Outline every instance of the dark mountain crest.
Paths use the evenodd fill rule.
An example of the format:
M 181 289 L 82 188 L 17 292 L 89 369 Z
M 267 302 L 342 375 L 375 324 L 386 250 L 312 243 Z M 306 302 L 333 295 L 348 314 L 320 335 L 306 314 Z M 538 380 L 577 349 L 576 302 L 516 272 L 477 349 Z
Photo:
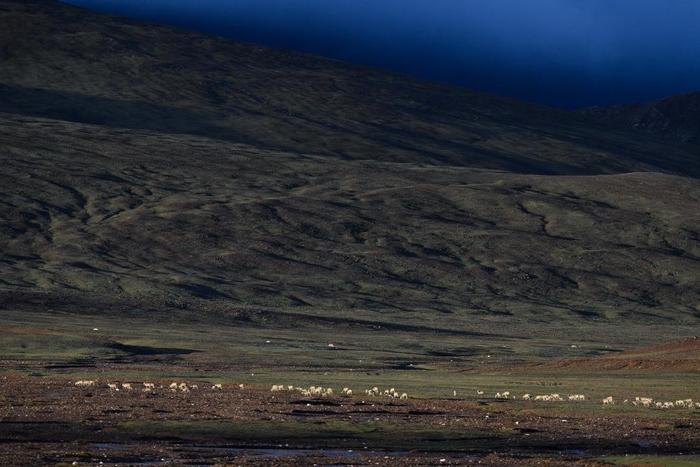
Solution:
M 620 105 L 604 107 L 592 107 L 579 110 L 579 114 L 605 124 L 620 128 L 643 132 L 670 141 L 676 141 L 684 143 L 700 144 L 700 91 L 676 95 L 650 102 L 631 105 Z

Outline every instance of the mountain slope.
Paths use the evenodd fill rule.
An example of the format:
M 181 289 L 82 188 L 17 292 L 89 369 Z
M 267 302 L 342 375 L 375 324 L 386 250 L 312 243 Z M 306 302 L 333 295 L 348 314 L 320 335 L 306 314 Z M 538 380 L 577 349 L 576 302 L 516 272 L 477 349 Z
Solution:
M 230 311 L 235 307 L 263 307 L 283 313 L 310 313 L 322 320 L 375 319 L 393 315 L 394 326 L 467 333 L 473 323 L 506 316 L 512 328 L 524 323 L 581 322 L 693 323 L 700 317 L 700 171 L 694 151 L 622 131 L 606 130 L 568 113 L 309 56 L 262 48 L 94 14 L 49 1 L 0 1 L 0 164 L 0 306 L 20 310 L 38 296 L 47 303 L 69 303 L 74 308 L 116 313 L 121 302 L 136 303 L 135 309 L 171 313 L 183 309 Z
M 581 123 L 579 118 L 569 113 L 333 61 L 317 57 L 234 42 L 96 14 L 52 2 L 4 0 L 0 16 L 0 48 L 4 64 L 0 70 L 0 111 L 118 127 L 195 134 L 282 150 L 357 159 L 457 165 L 546 174 L 614 173 L 650 170 L 699 175 L 696 153 Z
M 349 161 L 271 151 L 212 139 L 4 116 L 0 134 L 2 173 L 2 282 L 8 290 L 75 292 L 176 304 L 190 299 L 221 300 L 231 304 L 324 310 L 365 309 L 412 313 L 420 311 L 467 314 L 515 314 L 519 316 L 597 319 L 687 320 L 699 314 L 700 297 L 700 184 L 694 179 L 650 173 L 587 177 L 523 175 L 452 167 L 427 167 L 370 161 Z
M 659 137 L 669 141 L 677 141 L 685 143 L 700 144 L 700 92 L 676 95 L 655 101 L 636 105 L 622 105 L 606 107 L 595 107 L 578 110 L 579 114 L 614 127 L 634 130 Z

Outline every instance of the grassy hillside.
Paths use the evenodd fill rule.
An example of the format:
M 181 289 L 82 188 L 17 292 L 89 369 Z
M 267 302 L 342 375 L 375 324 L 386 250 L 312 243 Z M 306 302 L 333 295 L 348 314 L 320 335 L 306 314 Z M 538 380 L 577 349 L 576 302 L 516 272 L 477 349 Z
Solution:
M 518 315 L 536 318 L 571 316 L 584 320 L 626 318 L 648 320 L 695 320 L 699 312 L 700 247 L 698 243 L 700 186 L 695 179 L 649 173 L 586 177 L 525 175 L 451 167 L 430 167 L 369 161 L 350 161 L 269 151 L 246 145 L 194 137 L 121 130 L 5 115 L 0 130 L 2 149 L 2 249 L 4 266 L 1 279 L 6 290 L 82 291 L 100 295 L 166 300 L 172 303 L 192 297 L 235 304 L 319 309 L 330 315 L 333 309 L 353 308 L 432 316 L 456 313 Z
M 603 129 L 569 113 L 292 52 L 268 49 L 95 14 L 50 1 L 0 2 L 0 123 L 0 292 L 5 313 L 54 309 L 73 314 L 171 317 L 217 324 L 271 326 L 279 330 L 314 324 L 325 329 L 380 329 L 464 339 L 547 339 L 548 329 L 598 329 L 601 343 L 633 343 L 640 328 L 616 341 L 605 326 L 669 326 L 659 335 L 691 334 L 700 316 L 700 186 L 698 157 L 692 150 L 627 133 Z M 510 346 L 512 354 L 547 355 L 537 344 Z M 444 356 L 452 351 L 426 348 L 423 355 Z

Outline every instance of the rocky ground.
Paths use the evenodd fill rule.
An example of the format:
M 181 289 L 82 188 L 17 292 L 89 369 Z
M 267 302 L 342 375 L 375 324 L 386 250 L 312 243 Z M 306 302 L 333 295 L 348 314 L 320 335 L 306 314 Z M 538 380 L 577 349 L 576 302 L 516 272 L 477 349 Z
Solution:
M 199 387 L 188 392 L 168 389 L 171 383 L 184 380 L 150 379 L 156 389 L 145 393 L 140 380 L 131 378 L 132 390 L 121 388 L 122 381 L 98 380 L 93 387 L 76 387 L 73 380 L 25 376 L 5 372 L 0 379 L 0 430 L 3 440 L 0 455 L 8 464 L 67 462 L 118 464 L 141 463 L 258 463 L 268 465 L 309 462 L 364 465 L 470 464 L 478 461 L 500 465 L 582 465 L 595 464 L 599 456 L 624 453 L 687 453 L 696 450 L 700 442 L 700 426 L 697 413 L 680 410 L 665 420 L 639 413 L 600 412 L 591 407 L 592 403 L 582 403 L 586 409 L 575 415 L 558 416 L 556 403 L 547 416 L 536 413 L 537 402 L 468 398 L 398 400 L 364 395 L 322 397 L 305 397 L 294 391 L 277 392 L 229 383 L 220 390 L 203 381 L 186 381 Z M 120 391 L 107 388 L 107 382 L 119 383 Z

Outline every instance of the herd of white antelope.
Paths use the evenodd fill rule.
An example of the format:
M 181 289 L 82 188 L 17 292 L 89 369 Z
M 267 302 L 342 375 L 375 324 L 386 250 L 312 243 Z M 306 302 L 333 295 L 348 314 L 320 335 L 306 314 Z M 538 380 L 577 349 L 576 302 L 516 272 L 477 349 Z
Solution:
M 326 397 L 333 396 L 335 393 L 333 389 L 329 387 L 327 388 L 312 386 L 308 388 L 296 387 L 292 385 L 273 385 L 271 389 L 272 392 L 289 391 L 295 391 L 300 393 L 304 396 L 317 396 Z M 365 390 L 365 394 L 372 397 L 384 397 L 403 400 L 408 399 L 407 393 L 399 393 L 393 388 L 382 390 L 375 386 L 373 388 Z M 340 396 L 349 397 L 353 396 L 353 390 L 345 386 L 340 392 Z
M 109 382 L 103 386 L 111 392 L 130 391 L 152 392 L 157 389 L 173 392 L 187 393 L 201 389 L 198 384 L 189 384 L 185 382 L 173 382 L 168 385 L 156 385 L 155 383 Z M 500 400 L 518 400 L 540 402 L 584 402 L 590 400 L 583 394 L 574 394 L 562 395 L 557 393 L 545 394 L 524 394 L 520 396 L 515 395 L 508 391 L 494 393 L 493 399 Z M 696 402 L 690 398 L 671 401 L 656 400 L 650 397 L 642 397 L 638 396 L 633 399 L 624 399 L 620 404 L 638 407 L 662 409 L 700 409 L 700 402 Z M 305 397 L 333 397 L 337 394 L 342 397 L 353 397 L 354 393 L 352 389 L 345 387 L 336 393 L 332 387 L 312 386 L 305 388 L 292 385 L 275 384 L 270 388 L 271 392 L 291 392 L 298 393 Z M 376 386 L 365 390 L 363 394 L 370 397 L 381 397 L 404 400 L 409 398 L 406 392 L 399 393 L 395 388 L 383 389 Z M 82 380 L 74 382 L 74 386 L 86 388 L 98 386 L 98 382 L 94 380 Z M 608 396 L 599 401 L 604 405 L 609 406 L 618 404 L 618 400 L 612 396 Z M 219 383 L 201 388 L 215 391 L 223 389 L 223 385 Z M 485 398 L 484 391 L 476 390 L 476 398 Z M 239 390 L 246 387 L 242 384 L 238 384 Z M 455 389 L 453 396 L 458 395 Z
M 103 386 L 107 389 L 112 392 L 126 391 L 127 392 L 140 390 L 147 393 L 155 391 L 156 389 L 187 393 L 199 389 L 199 384 L 189 384 L 185 382 L 173 382 L 166 386 L 147 382 L 140 383 L 124 382 L 120 383 L 116 382 L 108 382 Z M 99 386 L 96 380 L 79 380 L 74 383 L 74 386 L 86 388 Z M 217 383 L 210 386 L 210 390 L 222 390 L 224 385 Z M 238 389 L 244 389 L 244 385 L 240 384 Z
M 623 405 L 631 405 L 637 407 L 664 409 L 682 408 L 691 409 L 695 408 L 700 409 L 700 402 L 694 402 L 691 398 L 672 401 L 661 401 L 648 397 L 642 397 L 636 396 L 634 400 L 626 399 L 622 400 Z M 525 394 L 521 396 L 522 400 L 530 401 L 557 402 L 562 402 L 566 401 L 573 402 L 583 402 L 589 399 L 583 394 L 570 394 L 565 396 L 555 393 L 550 394 L 545 394 L 537 395 Z M 517 395 L 512 397 L 509 391 L 499 392 L 494 395 L 494 399 L 518 399 Z M 612 396 L 607 396 L 600 401 L 604 405 L 616 405 L 616 399 Z M 481 391 L 477 391 L 478 396 L 484 393 Z

